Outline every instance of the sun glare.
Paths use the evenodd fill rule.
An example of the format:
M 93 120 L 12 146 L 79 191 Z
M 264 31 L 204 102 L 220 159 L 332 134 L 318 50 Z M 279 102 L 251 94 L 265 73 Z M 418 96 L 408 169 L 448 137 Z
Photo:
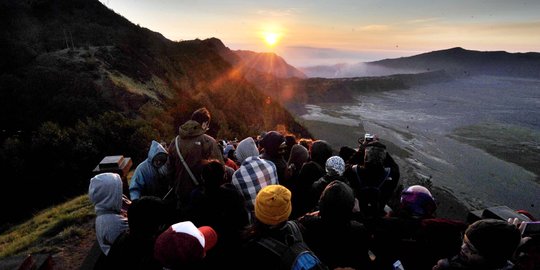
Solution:
M 279 35 L 275 33 L 264 33 L 264 39 L 267 45 L 269 45 L 271 47 L 275 45 L 278 41 L 279 39 Z

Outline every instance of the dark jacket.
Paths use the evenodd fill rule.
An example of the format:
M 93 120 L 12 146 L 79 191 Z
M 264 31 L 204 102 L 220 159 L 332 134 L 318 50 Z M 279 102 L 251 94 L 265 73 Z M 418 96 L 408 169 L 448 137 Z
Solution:
M 337 267 L 350 267 L 356 269 L 371 269 L 370 260 L 368 254 L 369 240 L 369 236 L 365 227 L 360 223 L 353 221 L 342 223 L 333 223 L 324 221 L 321 217 L 315 216 L 304 216 L 300 221 L 304 228 L 304 239 L 306 243 L 310 248 L 329 269 L 333 269 Z
M 210 136 L 205 134 L 205 131 L 198 122 L 190 120 L 180 126 L 178 139 L 179 145 L 179 149 L 186 163 L 196 178 L 200 178 L 200 164 L 203 159 L 216 159 L 223 163 L 223 155 L 215 139 Z M 176 196 L 183 204 L 187 203 L 189 196 L 195 185 L 193 181 L 186 170 L 179 157 L 176 148 L 176 137 L 171 143 L 168 150 L 169 154 L 169 163 L 173 171 L 173 178 Z
M 241 254 L 241 258 L 239 261 L 240 267 L 236 269 L 246 269 L 273 270 L 277 269 L 281 261 L 278 256 L 258 243 L 258 241 L 264 237 L 271 237 L 283 243 L 286 243 L 286 236 L 292 233 L 292 231 L 285 221 L 281 225 L 274 227 L 269 227 L 265 225 L 259 225 L 258 229 L 246 239 L 245 244 L 239 252 Z

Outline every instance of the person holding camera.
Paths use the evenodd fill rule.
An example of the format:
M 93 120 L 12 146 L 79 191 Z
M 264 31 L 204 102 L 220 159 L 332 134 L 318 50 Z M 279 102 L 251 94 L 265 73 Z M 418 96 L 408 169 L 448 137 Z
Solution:
M 488 219 L 483 219 L 475 222 L 468 227 L 464 234 L 460 253 L 452 258 L 439 260 L 432 270 L 462 270 L 469 269 L 498 270 L 513 269 L 513 264 L 509 261 L 513 255 L 521 241 L 521 234 L 519 229 L 514 225 L 502 220 Z

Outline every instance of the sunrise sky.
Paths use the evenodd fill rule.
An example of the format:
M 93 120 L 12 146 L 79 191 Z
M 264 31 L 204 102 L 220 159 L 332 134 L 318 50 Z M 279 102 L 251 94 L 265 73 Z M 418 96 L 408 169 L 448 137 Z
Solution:
M 540 0 L 511 1 L 507 0 L 432 0 L 384 1 L 380 0 L 358 1 L 335 0 L 329 1 L 292 1 L 273 0 L 267 1 L 143 0 L 100 0 L 108 7 L 134 23 L 160 33 L 174 41 L 215 37 L 221 39 L 226 46 L 234 50 L 241 49 L 262 52 L 274 51 L 295 66 L 304 66 L 345 62 L 353 63 L 405 56 L 454 47 L 484 51 L 501 50 L 516 52 L 540 51 Z

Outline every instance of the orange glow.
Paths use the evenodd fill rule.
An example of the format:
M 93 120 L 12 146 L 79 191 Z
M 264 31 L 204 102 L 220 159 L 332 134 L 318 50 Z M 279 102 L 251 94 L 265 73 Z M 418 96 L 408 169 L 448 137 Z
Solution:
M 265 33 L 264 34 L 264 40 L 268 46 L 272 47 L 279 41 L 280 35 L 276 33 L 271 32 L 267 32 Z

